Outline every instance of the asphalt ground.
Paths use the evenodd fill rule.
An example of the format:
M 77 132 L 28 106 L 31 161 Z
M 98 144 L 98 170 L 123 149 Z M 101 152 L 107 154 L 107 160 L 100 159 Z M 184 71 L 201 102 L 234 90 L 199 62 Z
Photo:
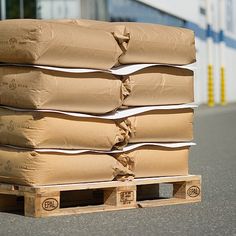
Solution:
M 28 218 L 23 216 L 5 213 L 0 213 L 0 236 L 16 235 L 14 236 L 25 236 L 29 235 L 38 236 L 67 235 L 71 236 L 110 235 L 176 235 L 186 236 L 224 235 L 229 236 L 236 235 L 236 176 L 235 172 L 236 168 L 236 104 L 223 107 L 216 107 L 211 109 L 204 107 L 200 107 L 195 113 L 195 140 L 198 145 L 192 148 L 190 156 L 190 174 L 201 174 L 203 179 L 203 190 L 202 188 L 203 199 L 201 203 L 129 210 L 123 211 L 99 213 L 47 218 L 41 219 Z

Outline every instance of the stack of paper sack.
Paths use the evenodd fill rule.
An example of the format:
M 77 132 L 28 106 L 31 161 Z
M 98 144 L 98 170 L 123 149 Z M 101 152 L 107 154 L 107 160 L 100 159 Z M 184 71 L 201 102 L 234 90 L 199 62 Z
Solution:
M 141 23 L 113 23 L 79 20 L 44 21 L 40 20 L 9 20 L 0 22 L 0 146 L 0 182 L 29 185 L 61 184 L 97 181 L 128 180 L 135 178 L 180 175 L 188 175 L 188 157 L 193 135 L 193 100 L 193 72 L 186 65 L 195 62 L 194 32 L 186 29 Z

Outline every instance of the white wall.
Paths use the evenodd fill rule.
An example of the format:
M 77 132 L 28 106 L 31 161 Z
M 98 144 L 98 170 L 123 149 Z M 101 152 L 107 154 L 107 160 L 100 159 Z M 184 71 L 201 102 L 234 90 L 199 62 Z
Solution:
M 183 18 L 187 20 L 192 20 L 190 21 L 198 22 L 198 12 L 199 0 L 141 0 L 139 1 L 159 9 L 167 12 L 178 17 Z
M 37 18 L 48 19 L 54 19 L 73 18 L 80 18 L 81 16 L 81 1 L 79 0 L 37 0 Z
M 194 84 L 195 100 L 196 103 L 202 103 L 207 101 L 207 82 L 206 78 L 207 70 L 207 59 L 206 54 L 207 46 L 205 42 L 196 38 L 196 42 L 197 58 L 195 74 L 194 80 L 195 80 Z
M 235 102 L 236 100 L 236 50 L 234 50 L 234 51 L 229 48 L 226 48 L 226 86 L 226 92 L 227 100 L 230 102 Z

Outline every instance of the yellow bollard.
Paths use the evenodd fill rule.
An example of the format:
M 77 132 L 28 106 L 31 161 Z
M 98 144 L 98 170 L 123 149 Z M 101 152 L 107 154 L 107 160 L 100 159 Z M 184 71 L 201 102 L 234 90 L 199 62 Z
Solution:
M 208 105 L 209 107 L 213 107 L 215 105 L 214 96 L 214 87 L 213 72 L 213 67 L 212 65 L 208 65 Z
M 220 73 L 221 79 L 221 98 L 220 103 L 222 106 L 226 105 L 226 98 L 225 83 L 225 68 L 223 67 L 221 67 L 220 71 L 222 72 Z

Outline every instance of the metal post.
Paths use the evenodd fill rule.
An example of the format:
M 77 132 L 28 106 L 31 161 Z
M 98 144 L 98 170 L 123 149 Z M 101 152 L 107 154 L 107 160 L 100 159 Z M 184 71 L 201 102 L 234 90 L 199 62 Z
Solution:
M 211 26 L 212 26 L 212 1 L 210 0 L 206 0 L 206 6 L 207 12 L 206 10 L 207 30 L 207 42 L 208 60 L 208 105 L 209 107 L 213 107 L 215 105 L 214 94 L 214 79 L 213 74 L 214 76 L 213 69 L 213 57 L 212 53 L 213 49 L 213 38 Z
M 24 17 L 24 0 L 20 0 L 20 18 L 23 19 Z
M 1 0 L 1 20 L 2 20 L 6 19 L 6 0 Z
M 220 0 L 220 66 L 220 103 L 222 106 L 226 105 L 226 101 L 225 76 L 225 48 L 224 35 L 224 31 L 225 13 L 225 0 Z

